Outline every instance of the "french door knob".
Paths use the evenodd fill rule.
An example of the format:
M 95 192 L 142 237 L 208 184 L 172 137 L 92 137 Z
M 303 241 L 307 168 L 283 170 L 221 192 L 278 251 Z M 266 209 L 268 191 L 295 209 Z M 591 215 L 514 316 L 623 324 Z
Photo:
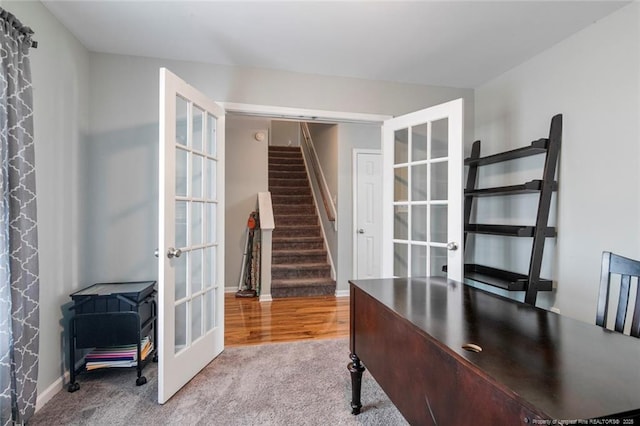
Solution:
M 447 249 L 451 251 L 454 251 L 458 249 L 458 244 L 454 242 L 449 242 L 447 245 Z
M 365 230 L 361 228 L 356 231 L 360 234 L 364 234 L 365 232 Z
M 157 247 L 154 251 L 154 255 L 155 257 L 159 257 L 159 250 Z
M 171 259 L 171 258 L 176 257 L 176 258 L 180 257 L 182 253 L 181 249 L 177 248 L 177 249 L 172 247 L 168 249 L 167 253 L 167 257 Z

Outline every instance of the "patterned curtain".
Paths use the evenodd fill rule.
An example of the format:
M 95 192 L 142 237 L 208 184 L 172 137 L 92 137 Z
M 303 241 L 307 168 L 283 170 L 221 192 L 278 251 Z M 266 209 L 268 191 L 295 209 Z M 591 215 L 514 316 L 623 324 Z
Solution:
M 25 424 L 34 413 L 37 393 L 39 329 L 39 285 L 34 152 L 32 95 L 29 49 L 32 45 L 31 30 L 22 26 L 14 16 L 0 8 L 0 195 L 0 419 L 2 424 Z

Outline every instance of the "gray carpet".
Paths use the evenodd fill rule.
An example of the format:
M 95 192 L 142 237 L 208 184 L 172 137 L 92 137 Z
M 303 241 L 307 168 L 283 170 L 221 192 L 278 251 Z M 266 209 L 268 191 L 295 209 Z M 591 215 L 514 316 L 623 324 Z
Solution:
M 157 372 L 155 364 L 150 364 L 143 372 L 148 380 L 147 384 L 139 387 L 135 386 L 135 369 L 112 369 L 83 374 L 78 377 L 80 388 L 75 394 L 62 390 L 32 418 L 28 425 L 283 425 L 406 425 L 407 423 L 368 372 L 363 376 L 362 394 L 363 412 L 357 416 L 350 415 L 351 384 L 347 369 L 349 351 L 347 339 L 330 339 L 228 348 L 163 406 L 157 404 Z

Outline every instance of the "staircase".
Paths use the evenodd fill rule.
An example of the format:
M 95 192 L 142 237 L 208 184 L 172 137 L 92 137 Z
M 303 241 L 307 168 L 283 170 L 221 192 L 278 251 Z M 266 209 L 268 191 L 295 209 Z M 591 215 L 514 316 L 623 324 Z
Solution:
M 299 147 L 270 146 L 268 158 L 269 170 L 269 191 L 271 192 L 275 226 L 272 243 L 272 273 L 271 294 L 273 298 L 330 295 L 335 295 L 336 283 L 331 277 L 331 267 L 327 260 L 327 255 L 301 151 Z

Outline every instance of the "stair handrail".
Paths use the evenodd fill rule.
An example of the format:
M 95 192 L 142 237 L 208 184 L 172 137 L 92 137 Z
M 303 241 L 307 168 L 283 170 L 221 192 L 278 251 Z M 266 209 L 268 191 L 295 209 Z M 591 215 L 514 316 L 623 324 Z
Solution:
M 320 190 L 328 221 L 335 222 L 337 214 L 335 206 L 331 197 L 329 189 L 325 178 L 313 143 L 308 125 L 306 122 L 301 122 L 300 124 L 304 142 L 308 150 L 311 154 L 311 165 L 314 171 L 314 174 Z

